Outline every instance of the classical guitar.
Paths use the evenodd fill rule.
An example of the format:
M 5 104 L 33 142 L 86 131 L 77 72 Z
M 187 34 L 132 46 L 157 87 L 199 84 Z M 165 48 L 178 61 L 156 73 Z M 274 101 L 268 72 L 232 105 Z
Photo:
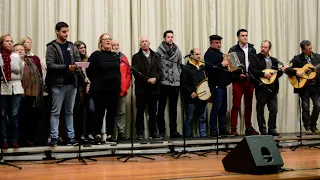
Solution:
M 305 64 L 302 68 L 292 68 L 294 69 L 298 72 L 301 72 L 303 74 L 302 77 L 292 76 L 288 76 L 289 80 L 289 81 L 294 88 L 301 88 L 305 86 L 308 80 L 311 80 L 315 78 L 317 74 L 316 73 L 316 68 L 317 70 L 320 66 L 320 64 L 315 67 L 312 64 L 308 63 L 309 64 Z
M 268 84 L 268 85 L 273 83 L 275 80 L 277 76 L 277 72 L 280 70 L 270 69 L 265 69 L 261 71 L 265 73 L 270 73 L 272 76 L 268 79 L 264 77 L 262 77 L 260 78 L 261 82 L 265 83 L 263 84 Z M 283 66 L 283 63 L 279 61 L 277 61 L 277 63 Z

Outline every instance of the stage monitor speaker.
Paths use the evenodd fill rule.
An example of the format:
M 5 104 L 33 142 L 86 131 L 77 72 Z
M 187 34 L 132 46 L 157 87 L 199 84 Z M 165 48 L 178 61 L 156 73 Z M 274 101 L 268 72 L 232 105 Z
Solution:
M 247 136 L 243 138 L 239 144 L 228 154 L 223 158 L 222 162 L 226 171 L 233 172 L 255 174 L 262 174 L 277 173 L 281 168 L 284 164 L 278 149 L 274 140 L 271 135 L 256 135 L 254 136 Z

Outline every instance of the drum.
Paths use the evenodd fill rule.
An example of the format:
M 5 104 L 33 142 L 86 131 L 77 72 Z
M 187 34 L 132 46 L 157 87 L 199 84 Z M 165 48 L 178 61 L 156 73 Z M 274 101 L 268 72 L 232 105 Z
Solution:
M 198 85 L 196 91 L 197 94 L 199 99 L 205 101 L 210 101 L 211 99 L 211 94 L 210 89 L 208 84 L 208 80 L 206 79 L 202 80 Z
M 241 69 L 242 65 L 243 66 L 240 62 L 239 60 L 236 52 L 231 52 L 231 53 L 224 55 L 224 60 L 228 61 L 229 65 L 228 66 L 228 71 L 231 72 L 235 71 L 239 69 Z

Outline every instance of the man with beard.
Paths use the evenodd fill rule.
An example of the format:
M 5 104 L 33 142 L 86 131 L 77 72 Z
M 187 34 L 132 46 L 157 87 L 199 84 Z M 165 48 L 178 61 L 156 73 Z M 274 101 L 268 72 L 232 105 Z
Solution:
M 182 136 L 177 131 L 177 104 L 179 95 L 180 81 L 180 77 L 181 69 L 180 65 L 182 61 L 182 56 L 180 51 L 177 45 L 173 41 L 173 30 L 166 30 L 163 35 L 164 40 L 158 47 L 157 51 L 161 56 L 161 65 L 163 76 L 160 82 L 160 95 L 159 99 L 157 119 L 157 124 L 159 129 L 159 133 L 162 138 L 165 134 L 166 129 L 165 120 L 165 111 L 168 97 L 169 99 L 169 115 L 170 125 L 169 123 L 170 131 L 170 138 L 178 138 Z
M 58 132 L 60 113 L 63 102 L 64 103 L 65 119 L 67 128 L 66 129 L 66 133 L 68 137 L 67 145 L 75 145 L 78 143 L 74 138 L 73 115 L 73 110 L 77 89 L 77 77 L 75 73 L 77 67 L 74 63 L 80 61 L 80 56 L 76 48 L 72 42 L 67 41 L 68 34 L 69 30 L 68 25 L 64 22 L 60 22 L 56 24 L 55 31 L 58 39 L 54 40 L 47 44 L 46 56 L 47 72 L 46 81 L 46 85 L 51 89 L 52 99 L 52 106 L 50 120 L 50 132 L 51 140 L 49 143 L 50 146 L 57 146 L 58 140 L 59 130 Z
M 267 135 L 267 134 L 275 136 L 280 136 L 276 129 L 276 122 L 278 107 L 277 100 L 277 96 L 279 89 L 279 83 L 278 79 L 282 76 L 283 72 L 278 70 L 278 63 L 279 61 L 275 58 L 270 56 L 269 53 L 271 49 L 272 45 L 270 41 L 264 40 L 261 44 L 261 50 L 259 54 L 253 56 L 256 58 L 252 58 L 249 68 L 250 71 L 256 80 L 252 82 L 254 82 L 255 87 L 256 105 L 257 119 L 261 135 Z M 261 77 L 263 77 L 267 79 L 271 78 L 273 74 L 269 72 L 261 72 L 265 69 L 274 69 L 277 74 L 275 81 L 272 84 L 263 86 L 258 82 Z M 267 132 L 266 128 L 266 124 L 264 116 L 264 108 L 266 103 L 269 111 L 268 130 Z

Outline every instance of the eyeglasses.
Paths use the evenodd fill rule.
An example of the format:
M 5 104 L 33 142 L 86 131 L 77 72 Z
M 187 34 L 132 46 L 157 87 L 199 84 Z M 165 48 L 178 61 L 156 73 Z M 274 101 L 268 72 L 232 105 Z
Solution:
M 77 49 L 86 49 L 86 47 L 80 47 Z
M 103 39 L 101 40 L 103 41 L 112 40 L 112 38 L 105 38 Z
M 112 46 L 119 46 L 119 44 L 112 44 Z

